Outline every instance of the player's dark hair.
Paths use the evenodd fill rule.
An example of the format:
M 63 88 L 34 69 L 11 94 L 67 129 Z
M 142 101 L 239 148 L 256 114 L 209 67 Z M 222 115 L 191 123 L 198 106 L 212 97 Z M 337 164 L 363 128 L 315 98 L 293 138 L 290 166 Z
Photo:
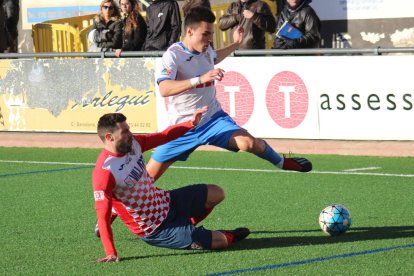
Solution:
M 197 6 L 192 8 L 187 12 L 187 13 L 184 19 L 184 30 L 188 27 L 192 27 L 194 28 L 198 26 L 201 22 L 214 23 L 216 19 L 216 18 L 213 12 L 209 9 L 205 7 L 201 6 Z
M 126 121 L 127 118 L 121 113 L 109 113 L 100 117 L 99 121 L 98 122 L 97 129 L 98 135 L 103 142 L 105 139 L 105 135 L 107 132 L 114 133 L 114 132 L 117 128 L 117 123 L 121 123 Z

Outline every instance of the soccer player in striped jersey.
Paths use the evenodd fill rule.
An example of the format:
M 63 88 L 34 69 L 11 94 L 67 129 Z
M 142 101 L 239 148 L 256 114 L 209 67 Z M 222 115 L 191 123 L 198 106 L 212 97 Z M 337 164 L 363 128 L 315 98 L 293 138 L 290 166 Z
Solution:
M 202 113 L 208 111 L 207 107 L 195 111 L 190 119 L 170 127 L 159 133 L 135 135 L 131 133 L 125 117 L 122 113 L 111 113 L 103 115 L 98 122 L 98 134 L 104 144 L 104 148 L 98 158 L 92 176 L 93 190 L 98 221 L 98 232 L 102 242 L 106 256 L 96 260 L 100 262 L 118 262 L 120 258 L 115 247 L 111 224 L 113 220 L 113 209 L 129 230 L 148 244 L 161 247 L 180 249 L 221 249 L 229 247 L 232 243 L 246 238 L 250 232 L 248 228 L 238 228 L 234 230 L 226 230 L 212 231 L 195 225 L 208 215 L 216 205 L 224 199 L 224 191 L 219 186 L 212 184 L 199 184 L 187 186 L 169 191 L 158 188 L 154 184 L 154 179 L 148 174 L 142 153 L 146 151 L 177 138 L 198 125 L 200 121 Z

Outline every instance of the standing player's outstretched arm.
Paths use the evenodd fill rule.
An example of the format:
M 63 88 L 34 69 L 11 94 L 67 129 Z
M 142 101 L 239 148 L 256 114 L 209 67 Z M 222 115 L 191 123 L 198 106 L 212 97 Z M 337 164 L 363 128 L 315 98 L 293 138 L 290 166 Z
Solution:
M 223 60 L 229 55 L 237 49 L 243 38 L 244 29 L 240 26 L 239 26 L 234 30 L 233 35 L 233 43 L 223 48 L 219 49 L 216 50 L 217 56 L 216 61 L 215 59 L 215 64 L 217 64 L 221 62 Z

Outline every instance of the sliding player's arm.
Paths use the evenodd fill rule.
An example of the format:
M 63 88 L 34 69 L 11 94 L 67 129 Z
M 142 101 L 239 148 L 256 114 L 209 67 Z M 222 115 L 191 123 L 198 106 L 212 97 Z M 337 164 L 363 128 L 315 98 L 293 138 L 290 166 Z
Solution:
M 97 259 L 97 262 L 108 262 L 119 261 L 116 249 L 114 245 L 113 236 L 111 225 L 112 196 L 112 190 L 115 184 L 115 179 L 109 171 L 103 169 L 99 169 L 94 171 L 93 176 L 93 184 L 95 203 L 95 207 L 98 220 L 98 226 L 100 234 L 101 241 L 103 245 L 106 256 L 107 257 L 103 258 Z

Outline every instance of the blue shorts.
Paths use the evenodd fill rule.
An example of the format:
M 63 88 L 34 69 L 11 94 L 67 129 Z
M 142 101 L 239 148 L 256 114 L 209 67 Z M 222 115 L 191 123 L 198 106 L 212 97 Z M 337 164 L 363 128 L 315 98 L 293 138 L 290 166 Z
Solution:
M 206 184 L 198 184 L 175 189 L 170 192 L 171 197 L 170 208 L 167 218 L 162 223 L 154 232 L 149 235 L 140 238 L 147 243 L 154 246 L 178 249 L 211 249 L 212 239 L 212 232 L 202 227 L 195 227 L 191 222 L 191 217 L 199 217 L 205 214 L 205 204 L 207 197 L 207 193 L 208 189 Z
M 234 151 L 238 151 L 238 149 L 229 149 L 228 146 L 229 141 L 233 134 L 235 132 L 241 129 L 225 111 L 219 111 L 212 116 L 206 123 L 189 131 L 184 135 L 157 148 L 151 157 L 156 161 L 160 163 L 173 162 L 178 160 L 181 161 L 185 161 L 194 150 L 201 145 L 213 145 L 225 149 Z

